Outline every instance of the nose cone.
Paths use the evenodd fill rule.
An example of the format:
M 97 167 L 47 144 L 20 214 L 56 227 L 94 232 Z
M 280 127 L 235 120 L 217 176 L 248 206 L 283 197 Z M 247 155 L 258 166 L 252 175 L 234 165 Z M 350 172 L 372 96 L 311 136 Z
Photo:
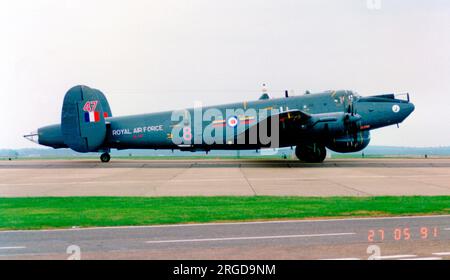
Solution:
M 407 113 L 407 117 L 408 116 L 415 110 L 415 105 L 412 103 L 407 103 L 405 107 L 406 107 L 405 109 Z
M 393 104 L 392 106 L 393 116 L 397 121 L 397 123 L 403 122 L 415 109 L 415 107 L 413 103 L 407 102 L 409 103 L 401 103 Z

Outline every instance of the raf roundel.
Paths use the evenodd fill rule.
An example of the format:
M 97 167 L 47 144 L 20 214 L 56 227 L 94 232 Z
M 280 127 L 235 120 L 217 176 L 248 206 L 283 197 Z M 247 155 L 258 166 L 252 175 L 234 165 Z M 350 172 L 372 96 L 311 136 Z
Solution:
M 234 117 L 230 117 L 227 122 L 228 126 L 231 127 L 236 127 L 238 125 L 238 121 L 239 122 L 237 117 L 233 116 Z
M 393 105 L 392 110 L 394 113 L 398 113 L 400 110 L 400 106 L 398 105 Z

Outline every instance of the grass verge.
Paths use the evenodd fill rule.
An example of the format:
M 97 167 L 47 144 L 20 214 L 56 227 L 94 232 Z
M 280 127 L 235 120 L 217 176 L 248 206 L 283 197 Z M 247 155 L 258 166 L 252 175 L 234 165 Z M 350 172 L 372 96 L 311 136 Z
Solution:
M 153 198 L 131 197 L 85 197 L 21 198 L 0 198 L 0 230 L 39 229 L 81 227 L 144 225 L 238 221 L 285 219 L 297 219 L 339 217 L 398 216 L 436 214 L 450 214 L 450 196 L 420 197 L 330 197 L 324 198 L 302 197 L 280 197 L 257 196 L 253 197 L 167 197 Z

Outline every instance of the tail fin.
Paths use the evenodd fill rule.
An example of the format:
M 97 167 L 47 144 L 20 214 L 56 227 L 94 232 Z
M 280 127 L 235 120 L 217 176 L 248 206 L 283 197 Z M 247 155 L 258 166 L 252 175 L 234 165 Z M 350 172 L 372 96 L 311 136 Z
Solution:
M 102 147 L 106 137 L 106 124 L 105 119 L 112 116 L 111 109 L 105 96 L 101 91 L 84 86 L 75 86 L 68 91 L 65 96 L 63 105 L 61 121 L 61 129 L 64 141 L 67 146 L 76 151 L 84 153 L 89 152 L 96 152 Z

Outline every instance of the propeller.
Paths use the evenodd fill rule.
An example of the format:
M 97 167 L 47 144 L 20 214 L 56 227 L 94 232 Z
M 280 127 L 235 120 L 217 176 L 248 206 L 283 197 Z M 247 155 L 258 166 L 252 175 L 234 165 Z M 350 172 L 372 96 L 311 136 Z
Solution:
M 350 101 L 347 107 L 347 113 L 345 119 L 345 120 L 347 127 L 347 135 L 352 134 L 352 140 L 353 138 L 352 145 L 354 145 L 358 142 L 358 134 L 359 132 L 358 127 L 360 123 L 361 117 L 357 112 L 355 106 L 354 106 L 352 101 Z

